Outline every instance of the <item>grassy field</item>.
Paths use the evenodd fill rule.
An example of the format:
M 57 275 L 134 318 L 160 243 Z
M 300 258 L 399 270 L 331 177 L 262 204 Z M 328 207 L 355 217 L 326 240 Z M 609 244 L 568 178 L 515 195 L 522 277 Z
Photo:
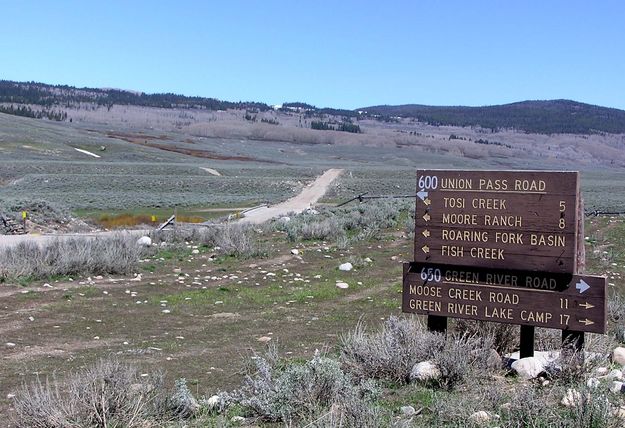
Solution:
M 5 277 L 0 289 L 0 343 L 3 369 L 0 374 L 0 415 L 10 414 L 12 400 L 6 397 L 37 377 L 62 379 L 108 355 L 139 365 L 142 374 L 164 369 L 168 384 L 183 376 L 196 397 L 239 388 L 253 353 L 261 353 L 275 343 L 286 362 L 302 363 L 312 358 L 317 348 L 333 358 L 339 356 L 341 339 L 361 322 L 374 329 L 400 311 L 402 262 L 412 259 L 411 215 L 405 210 L 397 217 L 386 212 L 359 222 L 354 211 L 327 218 L 323 224 L 298 229 L 294 226 L 259 227 L 253 234 L 259 242 L 251 258 L 227 255 L 216 245 L 187 239 L 175 245 L 153 247 L 129 273 L 122 275 L 58 275 L 47 279 Z M 176 210 L 180 215 L 209 221 L 257 204 L 278 202 L 293 196 L 327 168 L 345 169 L 322 200 L 328 206 L 365 192 L 374 195 L 413 194 L 416 168 L 515 169 L 581 170 L 582 193 L 588 210 L 625 211 L 625 173 L 609 160 L 611 149 L 620 148 L 621 137 L 537 136 L 505 131 L 486 138 L 519 145 L 513 149 L 449 140 L 450 133 L 473 138 L 480 130 L 441 128 L 411 123 L 389 124 L 363 123 L 364 136 L 304 133 L 306 140 L 272 140 L 257 127 L 236 128 L 240 135 L 216 125 L 154 128 L 155 124 L 122 124 L 123 114 L 108 124 L 94 118 L 69 125 L 0 115 L 0 211 L 18 211 L 25 202 L 41 200 L 64 207 L 80 217 L 97 222 L 126 213 L 132 222 L 142 216 L 157 216 L 159 222 Z M 423 409 L 422 425 L 442 423 L 440 403 L 466 404 L 466 409 L 444 422 L 450 426 L 464 425 L 469 409 L 479 408 L 484 387 L 516 392 L 522 383 L 498 373 L 496 378 L 479 378 L 476 391 L 466 384 L 455 390 L 381 380 L 382 395 L 378 402 L 389 424 L 399 417 L 399 406 L 407 404 Z M 622 217 L 588 217 L 586 223 L 587 272 L 607 275 L 612 297 L 625 292 L 625 224 Z M 338 271 L 338 265 L 350 261 L 356 268 L 349 272 Z M 203 424 L 217 426 L 215 415 L 208 415 Z M 75 147 L 95 153 L 97 158 L 78 152 Z M 350 284 L 348 289 L 337 288 L 337 280 Z M 227 417 L 244 413 L 236 406 Z M 231 111 L 228 121 L 240 120 Z M 339 234 L 329 233 L 337 227 L 344 227 Z M 495 412 L 501 403 L 488 405 Z M 202 167 L 219 171 L 216 176 Z M 218 113 L 210 117 L 219 124 Z M 295 118 L 279 119 L 287 124 Z
M 78 277 L 49 281 L 50 286 L 43 286 L 44 280 L 36 281 L 25 287 L 5 285 L 0 290 L 2 300 L 0 342 L 16 344 L 2 351 L 3 368 L 0 386 L 0 414 L 9 414 L 11 400 L 4 398 L 37 377 L 65 376 L 108 355 L 139 364 L 142 374 L 165 369 L 168 383 L 183 376 L 196 396 L 210 396 L 220 391 L 229 391 L 239 386 L 252 352 L 262 353 L 268 344 L 275 344 L 286 360 L 301 361 L 311 358 L 317 349 L 336 356 L 340 339 L 361 321 L 375 329 L 390 316 L 400 314 L 402 262 L 412 258 L 412 241 L 405 228 L 407 214 L 401 214 L 395 227 L 385 229 L 370 238 L 355 239 L 359 231 L 349 232 L 352 239 L 347 246 L 320 240 L 289 242 L 285 233 L 268 230 L 256 235 L 265 257 L 248 259 L 220 255 L 212 248 L 197 242 L 159 249 L 141 261 L 136 272 L 141 279 L 130 276 Z M 625 223 L 622 218 L 589 218 L 586 225 L 588 272 L 608 275 L 611 295 L 625 291 Z M 384 386 L 380 406 L 397 415 L 399 406 L 407 404 L 426 409 L 424 418 L 434 417 L 434 403 L 446 400 L 458 400 L 460 396 L 471 392 L 439 390 L 416 385 L 403 386 L 390 383 Z M 349 260 L 356 268 L 349 272 L 338 271 L 338 265 Z M 502 388 L 515 388 L 515 378 L 501 378 Z M 349 289 L 336 288 L 337 280 L 349 283 Z M 295 247 L 300 254 L 291 254 Z
M 175 207 L 204 208 L 236 207 L 281 201 L 296 193 L 325 169 L 339 167 L 346 171 L 326 196 L 326 201 L 342 201 L 360 193 L 381 194 L 413 193 L 415 168 L 514 169 L 582 170 L 582 185 L 587 207 L 592 209 L 615 210 L 625 207 L 625 178 L 623 172 L 606 160 L 587 161 L 593 156 L 580 154 L 578 163 L 564 157 L 552 156 L 553 152 L 564 154 L 569 146 L 579 143 L 579 150 L 590 145 L 589 137 L 569 137 L 559 140 L 545 136 L 503 133 L 497 137 L 518 143 L 522 150 L 509 154 L 485 151 L 482 144 L 447 139 L 451 133 L 471 138 L 469 130 L 429 127 L 414 142 L 404 133 L 418 125 L 411 123 L 383 126 L 366 123 L 367 140 L 339 141 L 329 144 L 198 136 L 176 128 L 150 129 L 128 123 L 116 132 L 99 123 L 61 124 L 0 114 L 0 199 L 3 205 L 18 205 L 23 201 L 42 200 L 64 206 L 79 213 L 98 211 L 118 213 L 122 209 L 143 212 L 158 209 L 171 210 Z M 601 141 L 598 135 L 593 145 L 619 146 L 620 139 Z M 75 147 L 90 151 L 101 157 L 96 158 L 77 152 Z M 212 168 L 222 175 L 216 176 L 201 168 Z M 538 142 L 547 146 L 548 150 L 540 152 Z M 199 155 L 183 154 L 188 149 Z M 407 144 L 398 144 L 406 138 Z M 142 145 L 146 140 L 151 146 Z

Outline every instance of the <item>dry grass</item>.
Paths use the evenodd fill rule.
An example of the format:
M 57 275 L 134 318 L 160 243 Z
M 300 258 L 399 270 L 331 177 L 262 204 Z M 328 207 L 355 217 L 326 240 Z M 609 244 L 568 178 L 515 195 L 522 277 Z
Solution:
M 160 426 L 159 420 L 169 419 L 169 398 L 163 384 L 163 375 L 155 374 L 150 377 L 141 377 L 136 367 L 123 363 L 115 359 L 102 359 L 94 365 L 72 375 L 63 383 L 53 379 L 40 380 L 30 385 L 25 385 L 14 401 L 16 415 L 15 422 L 18 426 L 26 428 L 119 427 L 140 427 L 144 428 Z
M 24 241 L 12 247 L 4 248 L 0 253 L 0 281 L 11 279 L 19 281 L 47 278 L 57 276 L 84 274 L 127 274 L 134 271 L 143 250 L 136 242 L 136 237 L 128 234 L 118 234 L 108 237 L 86 237 L 62 239 L 58 239 L 39 245 L 33 242 Z

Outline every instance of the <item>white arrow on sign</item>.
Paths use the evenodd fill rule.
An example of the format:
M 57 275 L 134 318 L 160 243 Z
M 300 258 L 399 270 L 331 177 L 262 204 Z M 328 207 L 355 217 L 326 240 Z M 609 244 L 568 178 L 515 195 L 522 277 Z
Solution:
M 420 190 L 417 194 L 417 195 L 422 201 L 428 196 L 428 192 L 423 190 Z
M 581 280 L 577 283 L 576 283 L 575 287 L 579 290 L 580 294 L 583 293 L 589 289 L 590 287 L 583 279 L 579 279 Z

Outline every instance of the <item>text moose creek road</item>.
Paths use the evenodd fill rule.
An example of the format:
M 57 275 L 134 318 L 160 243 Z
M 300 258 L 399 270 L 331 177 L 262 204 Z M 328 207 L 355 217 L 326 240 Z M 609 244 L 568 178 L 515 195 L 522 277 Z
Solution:
M 606 277 L 498 270 L 420 263 L 404 263 L 403 297 L 402 312 L 499 322 L 585 332 L 606 333 Z

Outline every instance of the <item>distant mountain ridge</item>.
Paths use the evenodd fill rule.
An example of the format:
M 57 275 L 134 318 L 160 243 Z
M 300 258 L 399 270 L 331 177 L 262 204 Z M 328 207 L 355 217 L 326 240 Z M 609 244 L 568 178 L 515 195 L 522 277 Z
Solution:
M 334 116 L 349 117 L 348 121 L 366 118 L 391 121 L 398 117 L 411 118 L 436 126 L 477 126 L 492 130 L 511 129 L 532 133 L 552 134 L 565 133 L 577 134 L 608 133 L 618 134 L 625 133 L 625 110 L 592 105 L 564 99 L 540 101 L 525 101 L 508 104 L 476 107 L 456 106 L 433 106 L 413 104 L 399 105 L 381 105 L 349 110 L 328 107 L 320 108 L 302 102 L 284 103 L 282 110 L 294 109 L 310 116 Z M 204 97 L 188 96 L 170 93 L 150 94 L 135 91 L 104 88 L 78 88 L 66 85 L 52 85 L 43 83 L 0 80 L 0 112 L 24 116 L 65 121 L 67 116 L 62 109 L 81 103 L 90 103 L 109 108 L 115 105 L 131 105 L 161 108 L 195 108 L 211 110 L 241 109 L 259 111 L 268 111 L 273 107 L 261 102 L 233 102 Z M 42 111 L 33 111 L 27 105 L 42 105 Z
M 450 106 L 432 106 L 412 104 L 392 106 L 384 105 L 359 108 L 368 115 L 377 115 L 388 118 L 396 117 L 413 118 L 433 125 L 464 126 L 478 126 L 490 129 L 514 129 L 528 132 L 548 134 L 565 133 L 585 134 L 601 132 L 612 133 L 625 133 L 625 111 L 567 100 L 548 100 L 544 101 L 525 101 L 508 104 L 478 107 Z
M 237 102 L 223 101 L 213 98 L 180 95 L 171 93 L 149 94 L 137 91 L 103 88 L 78 88 L 66 85 L 53 85 L 35 82 L 18 82 L 6 80 L 0 80 L 0 103 L 33 104 L 47 107 L 67 105 L 73 103 L 94 103 L 102 106 L 123 105 L 132 105 L 163 108 L 203 108 L 211 110 L 223 110 L 233 108 L 243 109 L 250 108 L 261 110 L 269 110 L 269 106 L 263 103 L 251 102 Z

